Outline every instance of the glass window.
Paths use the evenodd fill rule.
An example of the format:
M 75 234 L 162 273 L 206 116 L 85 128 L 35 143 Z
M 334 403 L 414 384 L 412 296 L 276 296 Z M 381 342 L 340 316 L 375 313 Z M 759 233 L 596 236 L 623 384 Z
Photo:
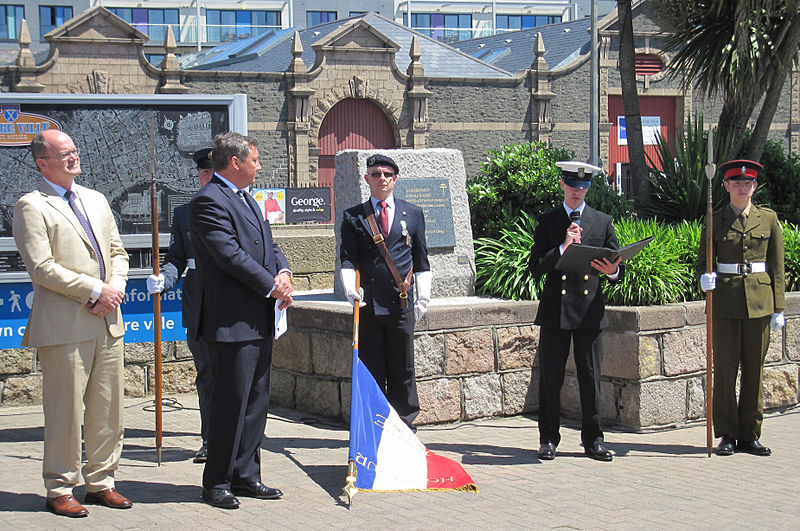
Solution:
M 179 20 L 179 9 L 119 8 L 109 8 L 110 11 L 148 36 L 151 42 L 160 43 L 165 39 L 167 26 L 172 26 L 172 30 L 176 41 L 180 41 L 181 36 Z
M 206 9 L 207 42 L 227 42 L 242 38 L 246 38 L 263 34 L 267 32 L 281 27 L 280 11 L 223 10 Z
M 40 6 L 39 10 L 40 26 L 40 38 L 43 39 L 45 34 L 58 27 L 68 20 L 72 18 L 73 14 L 73 8 L 66 6 Z
M 528 29 L 540 26 L 561 22 L 561 16 L 523 15 L 496 15 L 496 21 L 497 29 L 502 30 L 515 30 Z
M 307 26 L 312 26 L 328 22 L 337 20 L 337 11 L 307 11 Z
M 349 13 L 349 17 L 359 16 L 363 15 L 367 13 L 366 11 L 350 11 Z
M 472 38 L 472 15 L 468 14 L 413 13 L 411 14 L 412 29 L 443 42 L 449 43 Z M 403 14 L 403 24 L 407 26 L 407 14 Z
M 0 40 L 16 40 L 19 36 L 19 32 L 24 15 L 24 7 L 20 5 L 0 5 Z

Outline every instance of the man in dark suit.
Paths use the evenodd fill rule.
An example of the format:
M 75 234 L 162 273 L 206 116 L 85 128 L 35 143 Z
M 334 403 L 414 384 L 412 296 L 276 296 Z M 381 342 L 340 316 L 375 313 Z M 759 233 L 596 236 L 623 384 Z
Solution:
M 35 296 L 22 344 L 36 349 L 43 377 L 44 451 L 42 464 L 48 510 L 69 517 L 85 517 L 89 511 L 72 496 L 82 474 L 86 486 L 85 502 L 123 509 L 130 508 L 133 503 L 115 489 L 115 476 L 123 445 L 123 322 L 120 306 L 124 299 L 128 270 L 128 256 L 124 248 L 109 204 L 101 193 L 78 185 L 74 181 L 82 172 L 79 151 L 68 134 L 55 129 L 50 129 L 36 135 L 31 144 L 31 153 L 42 175 L 38 190 L 27 193 L 16 203 L 13 220 L 13 236 L 31 279 Z M 86 461 L 82 464 L 81 435 L 84 439 Z
M 201 430 L 202 446 L 195 454 L 194 463 L 204 463 L 207 458 L 208 422 L 211 398 L 213 390 L 213 379 L 207 346 L 204 342 L 196 339 L 196 334 L 193 328 L 197 302 L 195 294 L 195 258 L 191 241 L 189 221 L 189 203 L 174 208 L 170 244 L 161 272 L 158 276 L 150 275 L 147 280 L 147 289 L 150 294 L 160 293 L 172 288 L 186 271 L 186 275 L 184 279 L 181 299 L 182 305 L 182 324 L 187 330 L 187 344 L 192 355 L 197 374 L 195 381 L 198 396 L 201 421 Z M 193 158 L 196 164 L 201 188 L 209 182 L 213 174 L 210 147 L 194 152 Z
M 365 179 L 370 188 L 371 196 L 368 201 L 346 210 L 343 214 L 340 251 L 342 284 L 349 302 L 360 300 L 364 307 L 360 315 L 359 340 L 359 356 L 373 376 L 402 420 L 413 430 L 412 423 L 420 411 L 415 379 L 413 334 L 415 323 L 425 314 L 430 298 L 432 278 L 428 259 L 423 211 L 418 207 L 392 195 L 399 171 L 397 164 L 388 156 L 378 154 L 368 157 Z M 375 242 L 376 237 L 384 240 L 387 251 L 396 267 L 394 274 Z M 356 289 L 355 269 L 360 271 L 362 288 Z M 368 218 L 371 214 L 376 225 L 373 229 Z M 412 294 L 411 286 L 416 286 L 416 299 Z
M 612 281 L 619 281 L 623 272 L 619 259 L 613 262 L 595 259 L 580 273 L 561 271 L 555 268 L 559 258 L 572 243 L 617 249 L 618 243 L 610 216 L 586 206 L 584 198 L 591 183 L 591 173 L 602 171 L 598 167 L 578 162 L 558 162 L 562 172 L 561 187 L 564 193 L 564 204 L 538 218 L 529 266 L 535 276 L 547 275 L 541 296 L 535 323 L 541 327 L 538 354 L 540 370 L 539 459 L 553 460 L 560 440 L 560 392 L 564 380 L 566 363 L 572 341 L 582 412 L 581 438 L 586 455 L 601 461 L 612 461 L 612 453 L 605 447 L 601 423 L 600 400 L 600 382 L 602 355 L 601 331 L 607 324 L 600 272 Z
M 725 457 L 739 451 L 761 456 L 771 456 L 771 450 L 760 442 L 763 413 L 763 366 L 769 344 L 770 328 L 777 333 L 784 325 L 785 287 L 784 240 L 777 216 L 773 210 L 753 205 L 752 198 L 757 186 L 758 172 L 764 168 L 757 162 L 746 160 L 734 160 L 721 165 L 719 169 L 724 175 L 724 185 L 730 196 L 730 203 L 713 213 L 713 255 L 715 262 L 714 273 L 705 273 L 707 264 L 705 229 L 701 238 L 697 266 L 703 291 L 714 290 L 713 305 L 713 358 L 714 362 L 713 419 L 715 435 L 722 438 L 715 452 Z M 737 376 L 741 367 L 741 379 L 738 401 L 736 394 Z
M 210 182 L 197 193 L 190 204 L 190 227 L 196 262 L 198 308 L 193 325 L 197 339 L 208 343 L 214 377 L 214 383 L 209 422 L 208 456 L 203 475 L 203 499 L 211 505 L 233 510 L 240 505 L 236 495 L 275 500 L 283 495 L 281 491 L 262 484 L 260 472 L 260 444 L 264 434 L 268 409 L 273 335 L 275 322 L 276 300 L 280 310 L 292 304 L 291 273 L 285 256 L 273 240 L 269 224 L 261 215 L 257 204 L 245 189 L 251 185 L 261 167 L 256 140 L 231 131 L 213 138 L 212 160 L 215 172 Z

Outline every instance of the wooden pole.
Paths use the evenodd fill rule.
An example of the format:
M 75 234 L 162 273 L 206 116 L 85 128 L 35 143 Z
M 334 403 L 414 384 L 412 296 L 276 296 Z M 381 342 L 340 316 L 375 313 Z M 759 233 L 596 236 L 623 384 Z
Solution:
M 706 333 L 707 337 L 706 360 L 706 434 L 707 456 L 711 457 L 713 442 L 713 290 L 707 290 L 706 295 Z M 705 231 L 706 257 L 706 273 L 713 273 L 714 269 L 713 254 L 713 192 L 712 185 L 714 176 L 716 172 L 716 166 L 713 161 L 713 130 L 709 127 L 708 142 L 708 160 L 705 170 L 708 181 L 706 223 Z
M 153 294 L 153 318 L 155 370 L 155 440 L 158 466 L 161 466 L 162 434 L 162 364 L 161 341 L 161 317 L 160 294 Z M 152 244 L 151 251 L 153 275 L 158 276 L 160 272 L 160 255 L 158 219 L 159 211 L 156 184 L 156 151 L 155 147 L 156 125 L 156 116 L 154 112 L 152 123 L 151 140 L 152 149 L 151 158 L 151 212 Z
M 358 339 L 360 316 L 360 305 L 361 301 L 355 299 L 353 314 L 353 361 L 351 385 L 351 429 L 352 427 L 353 407 L 353 395 L 352 390 L 355 384 L 356 378 L 356 371 L 358 360 Z M 343 493 L 347 496 L 348 504 L 348 508 L 352 508 L 352 502 L 354 495 L 358 492 L 358 488 L 354 485 L 357 478 L 357 469 L 356 464 L 352 459 L 348 459 L 348 471 L 346 479 L 346 484 L 343 488 Z M 360 272 L 356 270 L 356 291 L 358 294 L 360 283 Z M 352 438 L 352 429 L 350 435 Z

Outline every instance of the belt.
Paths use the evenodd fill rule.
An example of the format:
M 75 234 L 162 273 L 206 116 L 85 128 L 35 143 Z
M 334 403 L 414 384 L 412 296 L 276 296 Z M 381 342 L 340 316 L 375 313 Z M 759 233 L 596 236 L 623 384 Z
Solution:
M 190 258 L 188 259 L 187 260 L 187 265 L 188 269 L 195 269 L 195 260 L 194 258 Z
M 725 274 L 740 274 L 761 273 L 766 271 L 766 262 L 750 262 L 746 263 L 717 263 L 717 272 Z

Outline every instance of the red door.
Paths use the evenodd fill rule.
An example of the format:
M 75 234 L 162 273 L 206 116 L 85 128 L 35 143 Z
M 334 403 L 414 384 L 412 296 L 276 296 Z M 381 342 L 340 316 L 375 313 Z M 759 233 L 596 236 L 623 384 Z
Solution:
M 640 96 L 639 101 L 645 144 L 644 148 L 648 165 L 652 165 L 649 160 L 657 161 L 655 145 L 648 145 L 648 131 L 658 130 L 661 137 L 668 138 L 675 132 L 676 122 L 676 97 L 648 96 Z M 628 163 L 630 159 L 624 134 L 620 137 L 619 117 L 624 118 L 624 108 L 621 95 L 611 95 L 609 99 L 609 120 L 611 124 L 609 135 L 609 174 L 616 175 L 616 163 Z
M 319 186 L 333 187 L 335 172 L 334 158 L 336 153 L 345 149 L 395 149 L 394 128 L 384 112 L 372 101 L 365 99 L 348 98 L 336 103 L 327 114 L 321 123 L 318 141 L 320 151 L 318 168 Z

